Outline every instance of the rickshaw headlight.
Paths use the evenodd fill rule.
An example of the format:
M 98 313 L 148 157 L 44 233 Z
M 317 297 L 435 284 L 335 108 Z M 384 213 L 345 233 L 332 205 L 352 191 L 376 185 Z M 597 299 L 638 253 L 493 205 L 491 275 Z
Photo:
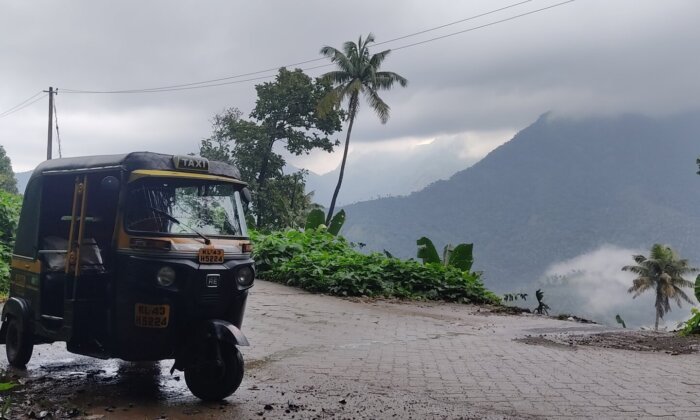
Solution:
M 241 287 L 246 287 L 250 286 L 253 282 L 254 278 L 254 273 L 250 266 L 244 266 L 237 269 L 235 273 L 235 277 L 237 284 Z
M 168 266 L 164 266 L 159 269 L 157 276 L 157 280 L 158 284 L 165 287 L 169 287 L 174 283 L 176 275 L 175 271 L 172 267 Z

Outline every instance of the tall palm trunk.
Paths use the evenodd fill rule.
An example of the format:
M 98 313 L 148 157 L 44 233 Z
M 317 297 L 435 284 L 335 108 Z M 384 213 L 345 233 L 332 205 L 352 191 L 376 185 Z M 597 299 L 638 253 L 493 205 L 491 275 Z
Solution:
M 357 110 L 358 93 L 356 92 L 352 94 L 349 105 L 350 116 L 342 161 L 338 180 L 327 215 L 326 221 L 326 225 L 330 225 L 330 222 L 333 216 L 334 211 L 337 198 L 342 184 L 348 151 L 350 138 L 353 125 Z
M 658 331 L 659 319 L 659 315 L 658 310 L 656 314 L 655 327 L 655 331 Z
M 663 292 L 662 285 L 660 279 L 656 287 L 656 299 L 655 306 L 656 310 L 655 327 L 655 331 L 658 331 L 659 320 L 663 315 Z

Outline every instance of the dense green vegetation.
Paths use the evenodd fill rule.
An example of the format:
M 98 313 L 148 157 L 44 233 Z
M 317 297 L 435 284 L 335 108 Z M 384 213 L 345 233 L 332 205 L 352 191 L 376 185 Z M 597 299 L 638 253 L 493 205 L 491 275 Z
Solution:
M 9 290 L 9 279 L 10 265 L 14 241 L 14 236 L 22 202 L 20 196 L 0 189 L 0 295 L 6 295 Z
M 340 129 L 344 113 L 336 109 L 325 110 L 322 116 L 317 110 L 319 101 L 331 90 L 330 82 L 312 79 L 298 69 L 291 71 L 281 68 L 274 81 L 256 85 L 257 99 L 255 107 L 247 119 L 237 108 L 231 108 L 214 117 L 212 135 L 201 142 L 199 154 L 206 158 L 235 164 L 241 172 L 242 178 L 249 183 L 252 194 L 252 201 L 249 206 L 250 224 L 263 231 L 267 231 L 289 227 L 302 226 L 308 211 L 313 208 L 312 195 L 305 192 L 305 171 L 285 174 L 286 162 L 278 148 L 283 147 L 292 155 L 302 155 L 316 149 L 332 152 L 338 141 L 329 137 Z
M 6 295 L 9 290 L 9 282 L 10 266 L 14 241 L 14 237 L 22 201 L 21 196 L 17 195 L 17 191 L 16 180 L 12 168 L 10 159 L 6 154 L 4 147 L 0 145 L 0 295 Z
M 258 277 L 315 292 L 344 296 L 395 297 L 417 299 L 442 300 L 469 303 L 499 303 L 501 299 L 484 287 L 479 274 L 436 263 L 423 264 L 414 260 L 402 260 L 377 253 L 365 254 L 357 251 L 345 238 L 328 233 L 326 227 L 302 231 L 293 229 L 265 234 L 253 233 L 255 248 L 254 254 L 258 271 Z

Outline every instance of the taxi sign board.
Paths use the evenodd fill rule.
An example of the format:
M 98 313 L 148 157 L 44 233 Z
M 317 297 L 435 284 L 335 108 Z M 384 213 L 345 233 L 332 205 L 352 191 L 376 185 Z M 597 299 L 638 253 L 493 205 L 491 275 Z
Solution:
M 173 158 L 173 163 L 176 169 L 180 170 L 202 172 L 209 172 L 209 161 L 205 158 L 190 156 L 184 156 L 174 155 Z

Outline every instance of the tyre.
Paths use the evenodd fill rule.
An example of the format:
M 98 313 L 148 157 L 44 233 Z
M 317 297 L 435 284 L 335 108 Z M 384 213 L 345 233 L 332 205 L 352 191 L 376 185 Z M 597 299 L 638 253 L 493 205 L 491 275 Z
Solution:
M 31 358 L 33 350 L 33 343 L 32 336 L 23 329 L 20 321 L 14 317 L 10 317 L 5 321 L 8 322 L 6 340 L 6 353 L 9 364 L 14 367 L 20 368 L 24 368 Z
M 241 383 L 244 372 L 244 365 L 243 358 L 237 347 L 221 343 L 217 343 L 220 347 L 221 361 L 207 359 L 201 360 L 197 363 L 185 369 L 185 381 L 192 394 L 204 401 L 219 401 L 231 395 L 237 390 Z

